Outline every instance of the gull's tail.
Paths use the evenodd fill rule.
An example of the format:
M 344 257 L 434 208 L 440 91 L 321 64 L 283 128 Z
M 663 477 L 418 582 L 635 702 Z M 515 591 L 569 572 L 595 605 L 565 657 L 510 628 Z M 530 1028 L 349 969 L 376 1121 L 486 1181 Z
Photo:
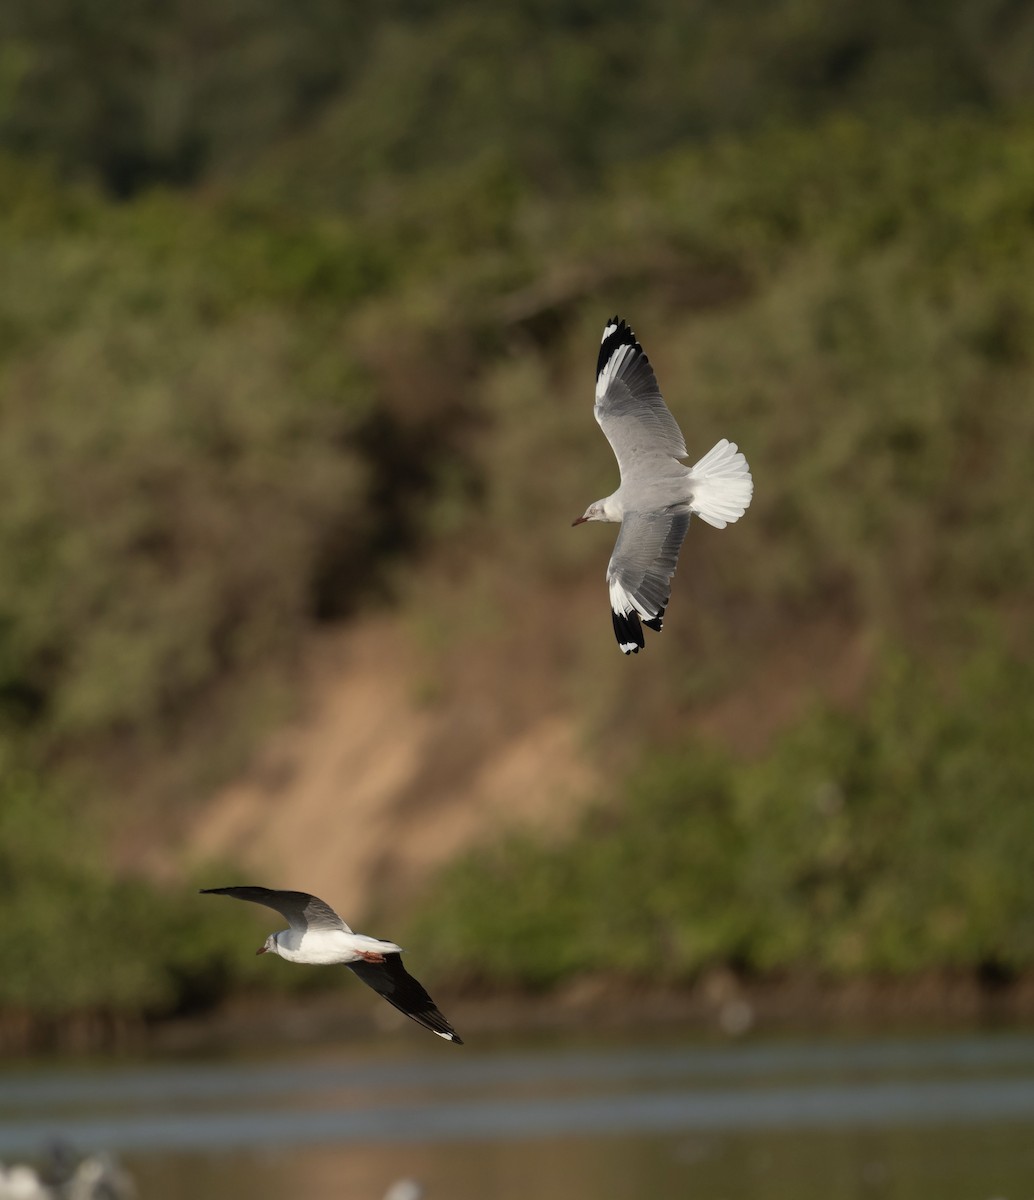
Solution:
M 736 445 L 723 438 L 698 462 L 688 471 L 688 480 L 692 490 L 690 507 L 700 518 L 716 528 L 722 528 L 742 517 L 751 501 L 753 490 L 753 482 L 749 467 L 743 454 L 739 452 Z

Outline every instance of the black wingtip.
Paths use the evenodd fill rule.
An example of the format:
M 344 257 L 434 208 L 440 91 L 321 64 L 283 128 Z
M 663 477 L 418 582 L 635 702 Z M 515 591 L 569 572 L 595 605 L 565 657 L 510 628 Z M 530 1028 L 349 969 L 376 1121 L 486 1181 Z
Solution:
M 625 613 L 612 610 L 612 616 L 614 632 L 620 649 L 626 654 L 636 653 L 646 645 L 639 617 L 635 610 Z
M 616 315 L 610 319 L 605 327 L 598 357 L 596 376 L 598 378 L 617 349 L 621 346 L 626 345 L 642 351 L 632 330 L 624 320 Z
M 412 1011 L 397 1003 L 390 996 L 386 998 L 409 1017 L 438 1036 L 445 1040 L 462 1045 L 463 1041 L 437 1007 L 416 1011 Z
M 395 1000 L 389 995 L 384 995 L 386 999 L 398 1009 L 417 1023 L 435 1034 L 444 1040 L 460 1045 L 464 1044 L 462 1039 L 436 1007 L 428 1009 L 414 1010 Z
M 381 963 L 368 963 L 362 960 L 345 964 L 355 975 L 406 1016 L 443 1039 L 461 1044 L 462 1040 L 434 1003 L 426 990 L 403 966 L 400 953 L 387 953 Z
M 643 624 L 654 631 L 660 633 L 662 629 L 663 619 L 666 609 L 662 607 L 653 618 L 648 619 L 644 619 Z

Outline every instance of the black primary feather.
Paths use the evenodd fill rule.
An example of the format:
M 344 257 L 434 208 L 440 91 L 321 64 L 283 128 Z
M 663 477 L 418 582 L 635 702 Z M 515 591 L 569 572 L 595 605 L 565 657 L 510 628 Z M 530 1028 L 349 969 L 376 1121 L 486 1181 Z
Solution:
M 424 1027 L 457 1044 L 463 1044 L 462 1040 L 436 1006 L 427 992 L 419 982 L 407 972 L 398 953 L 385 954 L 383 963 L 370 963 L 363 961 L 346 964 L 360 979 L 400 1011 Z
M 638 614 L 633 610 L 627 614 L 612 610 L 613 625 L 616 639 L 626 654 L 637 653 L 640 649 L 645 647 L 645 640 Z

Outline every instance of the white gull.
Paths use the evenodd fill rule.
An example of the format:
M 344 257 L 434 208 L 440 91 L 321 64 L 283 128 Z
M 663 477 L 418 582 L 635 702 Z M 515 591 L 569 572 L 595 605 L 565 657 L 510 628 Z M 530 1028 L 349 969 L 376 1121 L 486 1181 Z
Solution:
M 753 482 L 747 461 L 734 444 L 722 438 L 696 465 L 687 468 L 680 460 L 688 456 L 683 435 L 663 399 L 649 361 L 630 327 L 615 315 L 604 328 L 597 366 L 594 413 L 617 458 L 622 483 L 613 494 L 595 502 L 573 524 L 591 521 L 621 522 L 621 527 L 607 571 L 614 630 L 620 648 L 627 656 L 646 646 L 641 622 L 659 633 L 670 596 L 670 583 L 692 514 L 719 529 L 741 518 L 752 500 Z
M 309 893 L 252 886 L 201 889 L 201 894 L 219 894 L 264 905 L 278 912 L 289 921 L 289 929 L 269 935 L 257 954 L 271 952 L 291 962 L 321 965 L 344 964 L 365 983 L 405 1015 L 444 1039 L 459 1044 L 463 1042 L 438 1009 L 422 985 L 406 971 L 401 960 L 402 949 L 396 944 L 353 932 L 337 913 L 323 901 Z

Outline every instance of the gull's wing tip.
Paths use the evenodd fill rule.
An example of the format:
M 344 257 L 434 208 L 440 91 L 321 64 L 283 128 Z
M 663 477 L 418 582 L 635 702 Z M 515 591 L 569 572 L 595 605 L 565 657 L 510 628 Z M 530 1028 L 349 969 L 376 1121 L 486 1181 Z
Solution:
M 381 963 L 349 962 L 345 964 L 358 978 L 406 1016 L 442 1039 L 462 1044 L 462 1040 L 435 1004 L 426 990 L 405 968 L 398 952 L 384 954 L 384 959 Z
M 615 339 L 620 338 L 620 331 L 613 334 L 601 344 L 597 367 L 595 413 L 597 421 L 602 424 L 601 417 L 613 379 L 614 363 L 620 364 L 622 360 L 618 352 L 623 347 L 635 346 L 631 343 L 623 343 L 615 350 Z M 608 432 L 604 426 L 605 435 Z
M 612 619 L 615 636 L 620 649 L 626 655 L 638 653 L 640 649 L 645 648 L 645 641 L 640 623 L 639 616 L 633 607 L 629 604 L 630 611 L 623 611 L 616 608 L 612 610 Z

